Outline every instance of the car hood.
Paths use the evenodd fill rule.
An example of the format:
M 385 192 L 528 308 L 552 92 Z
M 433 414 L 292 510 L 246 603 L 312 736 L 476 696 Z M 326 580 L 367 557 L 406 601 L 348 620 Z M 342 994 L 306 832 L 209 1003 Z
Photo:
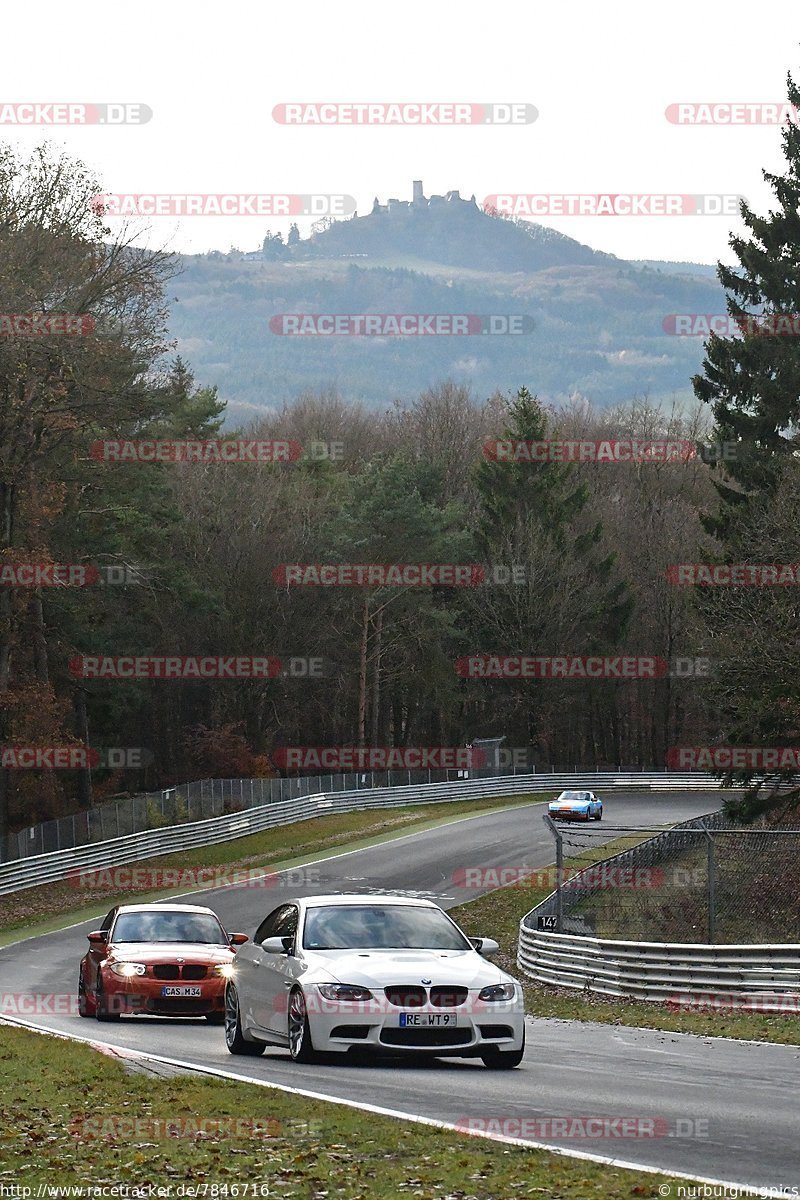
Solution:
M 470 988 L 481 988 L 491 984 L 506 981 L 512 978 L 473 951 L 377 950 L 362 951 L 346 949 L 325 951 L 304 950 L 312 979 L 333 979 L 342 983 L 350 983 L 365 987 L 395 985 L 419 985 L 423 979 L 430 980 L 432 985 L 460 985 Z
M 230 962 L 234 956 L 233 950 L 224 946 L 199 943 L 139 943 L 120 942 L 109 944 L 107 958 L 145 963 L 173 962 L 180 957 L 188 962 L 219 963 Z
M 576 799 L 560 801 L 556 800 L 550 802 L 549 808 L 562 809 L 566 808 L 575 809 L 580 809 L 588 807 L 592 801 L 588 800 L 577 800 Z

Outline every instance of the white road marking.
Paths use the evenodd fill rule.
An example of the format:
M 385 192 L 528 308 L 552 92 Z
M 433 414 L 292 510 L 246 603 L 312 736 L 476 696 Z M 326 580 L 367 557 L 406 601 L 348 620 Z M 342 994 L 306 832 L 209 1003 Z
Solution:
M 362 1111 L 506 1144 L 543 1150 L 564 1157 L 597 1163 L 649 1174 L 666 1175 L 719 1187 L 741 1193 L 744 1188 L 758 1189 L 761 1197 L 786 1200 L 786 1190 L 753 1183 L 732 1182 L 686 1173 L 669 1168 L 661 1168 L 578 1150 L 567 1149 L 547 1143 L 482 1131 L 464 1129 L 453 1123 L 367 1103 L 360 1102 L 279 1083 L 250 1077 L 233 1072 L 134 1050 L 80 1035 L 61 1033 L 19 1018 L 0 1017 L 0 1024 L 23 1027 L 49 1036 L 86 1043 L 101 1052 L 115 1052 L 124 1057 L 137 1058 L 181 1068 L 214 1077 L 245 1083 L 311 1099 L 323 1101 Z

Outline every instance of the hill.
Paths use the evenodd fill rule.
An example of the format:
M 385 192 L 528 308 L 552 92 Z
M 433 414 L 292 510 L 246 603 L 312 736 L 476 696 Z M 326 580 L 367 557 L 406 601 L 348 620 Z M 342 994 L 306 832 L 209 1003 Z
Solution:
M 602 406 L 646 393 L 654 399 L 690 395 L 690 377 L 702 362 L 702 340 L 665 334 L 663 318 L 673 313 L 724 313 L 723 295 L 710 267 L 686 263 L 626 262 L 540 225 L 491 216 L 454 193 L 420 202 L 391 201 L 368 215 L 320 226 L 309 239 L 266 237 L 263 251 L 185 257 L 183 274 L 175 281 L 171 325 L 180 352 L 191 361 L 199 381 L 218 384 L 234 419 L 307 390 L 335 386 L 343 395 L 382 407 L 396 398 L 406 398 L 445 378 L 470 383 L 478 395 L 528 385 L 545 400 L 559 401 L 578 391 Z M 277 315 L 296 314 L 463 314 L 524 316 L 531 331 L 520 335 L 370 336 L 280 334 Z

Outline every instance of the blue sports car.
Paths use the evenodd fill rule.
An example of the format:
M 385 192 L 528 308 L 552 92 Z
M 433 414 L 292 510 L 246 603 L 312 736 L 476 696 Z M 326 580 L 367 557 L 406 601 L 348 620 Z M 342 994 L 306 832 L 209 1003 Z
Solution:
M 565 790 L 554 800 L 549 803 L 549 816 L 554 819 L 591 820 L 591 819 L 602 820 L 603 808 L 602 802 L 592 791 Z

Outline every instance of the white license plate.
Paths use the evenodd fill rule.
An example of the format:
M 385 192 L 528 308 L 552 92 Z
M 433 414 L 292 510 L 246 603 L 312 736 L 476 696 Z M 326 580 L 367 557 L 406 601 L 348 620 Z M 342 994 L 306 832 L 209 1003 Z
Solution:
M 400 1027 L 427 1027 L 456 1025 L 458 1018 L 453 1014 L 400 1013 Z
M 174 985 L 170 986 L 162 986 L 161 993 L 163 997 L 199 997 L 202 995 L 200 986 L 187 986 Z

